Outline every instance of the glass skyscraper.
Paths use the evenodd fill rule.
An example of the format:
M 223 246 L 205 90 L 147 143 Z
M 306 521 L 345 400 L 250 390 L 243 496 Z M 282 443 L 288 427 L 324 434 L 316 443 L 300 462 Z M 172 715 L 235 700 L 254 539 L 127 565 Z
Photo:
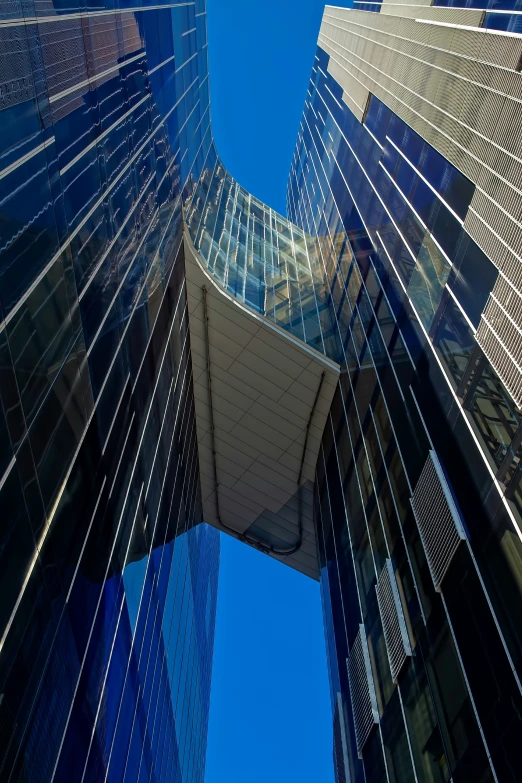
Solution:
M 335 726 L 338 781 L 516 781 L 522 779 L 522 628 L 521 621 L 522 549 L 521 443 L 522 439 L 522 275 L 521 14 L 519 2 L 436 2 L 432 5 L 355 2 L 352 10 L 326 7 L 288 185 L 288 216 L 316 239 L 342 348 L 340 379 L 322 438 L 315 488 L 315 515 Z
M 321 582 L 330 678 L 337 783 L 511 781 L 522 780 L 522 504 L 520 480 L 522 432 L 522 135 L 522 7 L 519 0 L 438 3 L 355 2 L 352 10 L 326 6 L 288 184 L 286 218 L 253 197 L 233 179 L 219 160 L 210 129 L 205 1 L 7 0 L 0 5 L 0 509 L 0 781 L 164 781 L 203 783 L 219 563 L 219 529 Z
M 0 605 L 0 780 L 5 781 L 203 781 L 219 559 L 219 533 L 199 523 L 202 519 L 181 227 L 184 188 L 199 178 L 210 140 L 204 9 L 202 3 L 149 3 L 60 0 L 8 1 L 0 5 L 0 245 L 1 488 Z

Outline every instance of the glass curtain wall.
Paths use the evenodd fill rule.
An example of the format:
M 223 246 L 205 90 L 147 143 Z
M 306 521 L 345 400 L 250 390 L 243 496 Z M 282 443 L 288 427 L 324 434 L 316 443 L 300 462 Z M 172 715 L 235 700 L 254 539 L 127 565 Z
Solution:
M 204 3 L 148 3 L 70 0 L 9 0 L 0 4 L 0 501 L 0 780 L 5 781 L 203 781 L 219 555 L 219 533 L 200 525 L 201 507 L 181 228 L 183 189 L 198 179 L 211 143 Z
M 355 781 L 518 781 L 522 774 L 519 747 L 521 732 L 522 623 L 519 609 L 522 596 L 522 507 L 520 503 L 521 414 L 473 337 L 498 271 L 462 227 L 475 186 L 372 94 L 361 123 L 343 102 L 343 90 L 328 71 L 329 56 L 318 47 L 288 184 L 288 216 L 317 240 L 318 257 L 326 275 L 332 311 L 344 355 L 341 378 L 323 438 L 317 469 L 316 516 L 333 704 L 337 715 L 344 709 L 351 779 Z M 458 549 L 444 578 L 443 593 L 436 592 L 410 501 L 432 450 L 439 455 L 449 490 L 467 527 L 466 540 Z M 391 560 L 412 652 L 395 681 L 392 676 L 375 588 Z M 357 640 L 363 622 L 375 695 L 376 724 L 359 753 L 346 662 Z
M 318 258 L 314 238 L 244 190 L 228 173 L 212 148 L 200 179 L 185 207 L 186 223 L 199 258 L 216 280 L 237 299 L 304 342 L 337 361 L 339 357 L 339 349 L 332 323 L 323 271 Z

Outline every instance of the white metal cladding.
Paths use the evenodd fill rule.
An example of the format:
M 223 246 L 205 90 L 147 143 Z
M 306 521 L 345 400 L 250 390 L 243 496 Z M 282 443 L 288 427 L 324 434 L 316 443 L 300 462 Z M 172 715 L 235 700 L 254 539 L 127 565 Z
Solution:
M 387 558 L 376 585 L 377 599 L 381 618 L 392 679 L 396 683 L 400 671 L 407 658 L 412 652 L 401 601 L 391 560 Z
M 350 651 L 347 661 L 347 667 L 358 757 L 362 758 L 362 750 L 374 725 L 379 722 L 379 716 L 365 628 L 361 623 L 358 633 Z
M 499 277 L 494 287 L 482 316 L 476 335 L 477 341 L 493 366 L 517 405 L 522 408 L 522 330 L 518 324 L 522 324 L 522 299 L 504 278 Z
M 433 581 L 436 590 L 440 593 L 442 581 L 461 540 L 466 538 L 464 528 L 441 465 L 435 451 L 431 450 L 416 485 L 411 502 Z
M 522 92 L 522 37 L 481 29 L 483 9 L 457 9 L 405 3 L 384 2 L 378 14 L 360 10 L 326 7 L 318 42 L 329 56 L 328 70 L 343 89 L 343 99 L 358 119 L 362 120 L 364 95 L 374 94 L 471 180 L 476 187 L 463 227 L 518 293 L 522 296 L 522 190 L 522 135 L 520 131 Z M 517 358 L 522 330 L 522 314 L 519 307 L 512 314 L 500 292 L 495 295 L 500 308 L 490 302 L 476 338 L 517 404 L 522 404 L 521 363 Z M 494 309 L 497 322 L 495 327 L 488 316 Z

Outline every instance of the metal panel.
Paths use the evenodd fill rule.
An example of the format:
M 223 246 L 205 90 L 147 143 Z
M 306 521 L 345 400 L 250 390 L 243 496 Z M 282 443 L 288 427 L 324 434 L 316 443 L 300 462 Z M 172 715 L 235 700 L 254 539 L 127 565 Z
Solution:
M 480 28 L 483 11 L 390 3 L 382 4 L 381 13 L 326 7 L 318 42 L 330 57 L 328 70 L 343 89 L 344 100 L 358 119 L 362 119 L 362 101 L 366 90 L 381 100 L 473 182 L 477 187 L 464 222 L 464 228 L 516 290 L 522 296 L 522 225 L 520 207 L 520 183 L 522 179 L 522 144 L 520 130 L 520 102 L 522 98 L 522 75 L 519 70 L 522 54 L 521 36 L 495 34 Z M 500 293 L 489 302 L 477 335 L 478 341 L 517 404 L 522 405 L 522 365 L 519 357 L 522 331 L 522 308 L 510 308 Z
M 366 635 L 365 626 L 361 624 L 347 660 L 347 666 L 351 700 L 355 731 L 358 757 L 362 759 L 362 750 L 369 736 L 374 725 L 379 722 L 379 715 Z
M 435 451 L 431 450 L 415 488 L 411 502 L 433 581 L 436 591 L 440 592 L 442 581 L 461 540 L 466 538 L 464 527 L 443 470 Z
M 522 299 L 506 280 L 500 278 L 494 288 L 483 313 L 476 335 L 477 341 L 513 398 L 518 407 L 522 407 L 522 331 L 518 324 L 522 324 Z
M 336 775 L 336 783 L 350 783 L 350 777 L 348 757 L 348 752 L 345 723 L 343 698 L 341 693 L 337 691 L 334 718 L 334 759 Z
M 396 683 L 401 669 L 408 656 L 411 656 L 412 652 L 401 601 L 391 560 L 387 558 L 376 585 L 377 600 L 379 607 L 392 679 Z
M 185 261 L 191 352 L 194 375 L 194 392 L 204 520 L 313 579 L 319 579 L 313 510 L 313 482 L 322 433 L 335 391 L 339 370 L 336 364 L 226 290 L 207 270 L 186 231 L 185 236 Z

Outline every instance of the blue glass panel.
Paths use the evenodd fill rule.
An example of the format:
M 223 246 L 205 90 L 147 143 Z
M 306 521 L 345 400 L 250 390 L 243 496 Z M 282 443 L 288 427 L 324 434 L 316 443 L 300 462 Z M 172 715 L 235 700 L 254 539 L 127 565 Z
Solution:
M 197 475 L 194 422 L 181 242 L 181 192 L 190 192 L 213 149 L 209 129 L 206 29 L 193 4 L 174 5 L 166 0 L 92 0 L 13 2 L 1 3 L 0 19 L 16 21 L 0 30 L 0 173 L 0 493 L 6 506 L 0 539 L 2 604 L 0 615 L 0 778 L 26 780 L 159 780 L 181 778 L 176 733 L 194 736 L 183 763 L 192 783 L 203 783 L 215 602 L 205 603 L 216 592 L 220 537 L 216 530 L 193 531 L 201 516 L 200 490 Z M 174 649 L 190 650 L 194 666 L 168 674 Z M 186 555 L 208 566 L 193 583 L 187 578 Z M 176 727 L 174 697 L 180 690 L 180 676 L 189 683 Z M 182 617 L 175 599 L 166 600 L 170 583 L 185 596 Z M 23 17 L 45 16 L 43 24 L 16 24 Z M 183 426 L 167 413 L 184 410 Z M 166 628 L 172 629 L 173 649 L 164 642 Z M 178 368 L 183 382 L 172 384 Z

